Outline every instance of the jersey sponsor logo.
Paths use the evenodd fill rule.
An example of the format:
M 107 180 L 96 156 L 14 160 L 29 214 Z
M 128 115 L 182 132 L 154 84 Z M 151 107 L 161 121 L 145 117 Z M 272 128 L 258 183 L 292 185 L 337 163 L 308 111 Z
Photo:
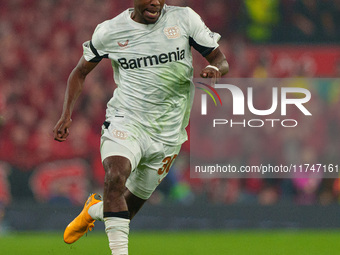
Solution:
M 129 40 L 127 40 L 123 43 L 119 42 L 117 42 L 120 47 L 125 48 L 128 46 Z
M 141 57 L 132 59 L 120 58 L 118 60 L 119 63 L 123 69 L 133 69 L 152 66 L 161 64 L 165 64 L 169 62 L 176 62 L 185 58 L 185 50 L 180 50 L 177 46 L 176 51 L 166 53 L 162 53 L 158 55 L 154 55 L 145 57 Z
M 175 39 L 181 36 L 180 28 L 177 26 L 174 26 L 170 27 L 164 28 L 164 33 L 167 37 L 169 39 Z

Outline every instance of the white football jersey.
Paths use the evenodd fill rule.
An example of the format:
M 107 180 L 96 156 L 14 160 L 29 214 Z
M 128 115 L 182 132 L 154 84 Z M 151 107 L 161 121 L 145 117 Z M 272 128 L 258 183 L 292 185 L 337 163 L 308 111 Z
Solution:
M 151 138 L 169 145 L 177 145 L 183 143 L 187 138 L 185 128 L 188 124 L 193 97 L 194 87 L 192 82 L 193 74 L 191 45 L 205 57 L 218 46 L 219 34 L 211 32 L 205 25 L 197 13 L 188 7 L 164 6 L 162 13 L 158 20 L 155 24 L 143 24 L 135 22 L 131 17 L 133 9 L 129 9 L 110 20 L 105 21 L 97 26 L 91 40 L 83 44 L 84 58 L 88 61 L 97 62 L 104 58 L 111 59 L 114 75 L 114 79 L 117 86 L 111 99 L 107 105 L 107 118 L 120 112 L 122 115 L 127 114 L 142 125 Z

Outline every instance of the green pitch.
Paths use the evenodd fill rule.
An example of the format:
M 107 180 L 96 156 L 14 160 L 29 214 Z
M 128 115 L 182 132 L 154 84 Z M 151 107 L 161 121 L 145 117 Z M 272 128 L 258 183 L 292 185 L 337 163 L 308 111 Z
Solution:
M 208 232 L 132 232 L 130 235 L 130 243 L 129 254 L 134 255 L 186 255 L 190 254 L 201 255 L 250 255 L 294 255 L 319 255 L 340 254 L 340 231 L 263 231 L 254 230 L 250 231 Z M 0 236 L 0 253 L 8 255 L 35 255 L 39 254 L 50 255 L 56 254 L 59 255 L 110 255 L 110 252 L 105 234 L 94 231 L 89 233 L 87 237 L 83 237 L 74 244 L 70 245 L 64 244 L 62 237 L 62 233 L 28 233 L 12 234 Z

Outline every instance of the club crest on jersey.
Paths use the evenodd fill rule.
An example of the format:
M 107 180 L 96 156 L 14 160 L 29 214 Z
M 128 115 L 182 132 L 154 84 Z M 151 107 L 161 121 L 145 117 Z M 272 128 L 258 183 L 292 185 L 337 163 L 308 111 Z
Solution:
M 129 40 L 127 40 L 123 43 L 119 42 L 117 42 L 120 47 L 122 48 L 126 48 L 128 46 Z
M 126 140 L 128 137 L 128 136 L 127 132 L 118 130 L 117 129 L 113 129 L 112 132 L 113 136 L 117 138 L 122 140 Z
M 177 26 L 171 26 L 173 27 L 168 27 L 164 28 L 164 33 L 167 37 L 169 39 L 175 39 L 181 36 L 180 28 Z

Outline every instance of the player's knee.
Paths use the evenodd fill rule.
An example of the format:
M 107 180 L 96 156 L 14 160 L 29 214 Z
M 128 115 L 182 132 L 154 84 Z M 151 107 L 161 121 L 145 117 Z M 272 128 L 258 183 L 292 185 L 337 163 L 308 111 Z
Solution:
M 104 183 L 110 190 L 123 191 L 124 191 L 126 181 L 130 173 L 131 169 L 130 163 L 126 158 L 120 157 L 111 157 L 104 160 L 103 164 L 105 171 L 105 178 Z
M 120 189 L 124 190 L 126 179 L 127 181 L 127 176 L 121 173 L 121 172 L 114 169 L 108 169 L 110 170 L 106 171 L 104 183 L 107 186 L 111 187 L 111 189 Z

